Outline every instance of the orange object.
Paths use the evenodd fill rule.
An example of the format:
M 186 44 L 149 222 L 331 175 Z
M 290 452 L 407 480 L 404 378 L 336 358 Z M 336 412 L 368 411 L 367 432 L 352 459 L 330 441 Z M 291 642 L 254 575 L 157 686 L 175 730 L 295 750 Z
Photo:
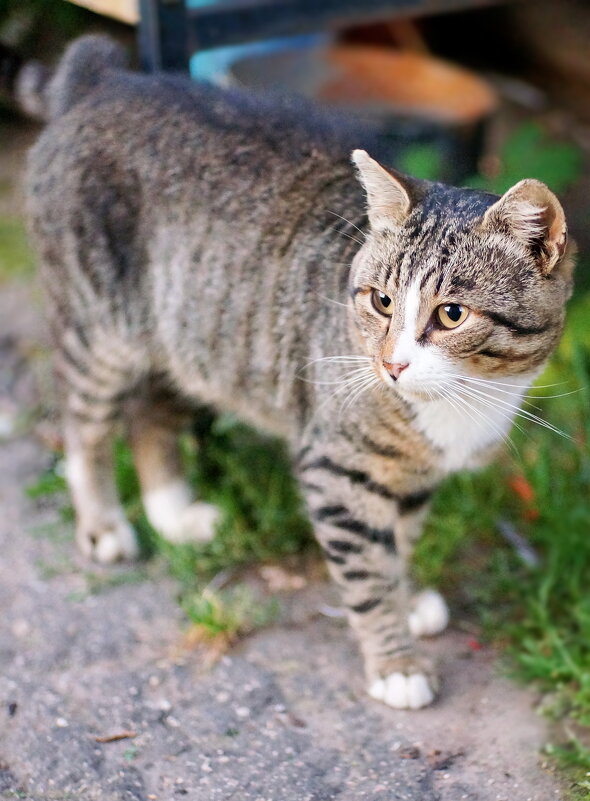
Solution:
M 535 492 L 533 487 L 525 477 L 521 475 L 516 475 L 510 479 L 509 484 L 510 489 L 522 500 L 526 503 L 533 503 L 535 500 Z
M 421 53 L 366 46 L 335 46 L 326 50 L 325 59 L 331 70 L 316 95 L 321 99 L 330 102 L 356 102 L 360 108 L 369 104 L 387 104 L 392 108 L 414 115 L 452 123 L 471 123 L 488 115 L 496 108 L 497 96 L 491 86 L 472 72 L 440 59 Z

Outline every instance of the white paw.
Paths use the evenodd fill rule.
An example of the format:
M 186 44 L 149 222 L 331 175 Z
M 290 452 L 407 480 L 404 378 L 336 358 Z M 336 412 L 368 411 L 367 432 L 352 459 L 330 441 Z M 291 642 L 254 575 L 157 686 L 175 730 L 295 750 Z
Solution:
M 217 523 L 220 517 L 220 513 L 216 506 L 201 502 L 195 502 L 180 513 L 174 525 L 170 525 L 166 530 L 161 530 L 162 535 L 169 541 L 175 543 L 206 542 L 214 537 Z
M 435 697 L 435 692 L 428 677 L 420 672 L 408 675 L 398 672 L 394 672 L 384 679 L 377 679 L 370 686 L 368 691 L 370 696 L 376 700 L 381 701 L 394 708 L 401 709 L 418 709 L 431 704 Z
M 143 500 L 147 516 L 152 526 L 172 543 L 203 542 L 210 540 L 214 535 L 219 513 L 216 507 L 202 502 L 192 502 L 192 492 L 185 482 L 178 480 L 162 486 L 145 494 Z
M 77 534 L 77 541 L 81 551 L 86 557 L 91 558 L 102 564 L 110 564 L 123 560 L 132 560 L 137 558 L 139 551 L 135 533 L 130 524 L 123 518 L 117 518 L 113 522 L 105 523 L 92 527 L 79 527 Z
M 416 596 L 414 600 L 414 610 L 409 614 L 408 621 L 409 630 L 414 637 L 431 636 L 440 633 L 447 627 L 449 620 L 449 612 L 446 604 L 442 596 L 436 590 L 428 589 Z

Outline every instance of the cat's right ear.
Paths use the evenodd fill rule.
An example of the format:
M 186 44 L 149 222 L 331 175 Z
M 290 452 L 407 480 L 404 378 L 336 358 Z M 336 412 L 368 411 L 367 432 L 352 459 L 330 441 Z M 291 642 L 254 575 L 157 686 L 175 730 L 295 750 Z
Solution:
M 367 208 L 370 225 L 375 230 L 384 230 L 398 227 L 404 222 L 411 210 L 413 205 L 412 187 L 409 179 L 393 170 L 386 168 L 370 157 L 366 151 L 358 149 L 352 152 L 352 160 L 358 171 L 358 176 L 367 196 Z
M 484 214 L 483 223 L 486 228 L 510 234 L 530 248 L 543 274 L 548 275 L 564 257 L 568 244 L 566 220 L 563 209 L 557 198 L 544 183 L 534 179 L 524 179 L 511 188 Z

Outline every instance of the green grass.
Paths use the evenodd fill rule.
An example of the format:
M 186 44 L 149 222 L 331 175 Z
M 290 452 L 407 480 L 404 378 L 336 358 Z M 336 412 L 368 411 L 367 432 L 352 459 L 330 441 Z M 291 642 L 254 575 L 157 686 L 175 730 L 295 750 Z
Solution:
M 150 527 L 142 509 L 138 482 L 129 448 L 121 440 L 114 446 L 117 484 L 128 516 L 138 533 L 144 558 L 158 556 L 166 561 L 169 572 L 179 581 L 179 602 L 193 626 L 198 627 L 203 637 L 214 639 L 223 633 L 228 642 L 274 620 L 278 611 L 274 603 L 254 597 L 247 588 L 238 584 L 220 592 L 207 587 L 213 578 L 233 577 L 244 566 L 280 559 L 315 547 L 310 526 L 290 468 L 284 443 L 258 433 L 229 416 L 216 417 L 204 409 L 195 425 L 194 436 L 186 436 L 182 442 L 187 470 L 201 497 L 219 507 L 224 514 L 216 536 L 210 543 L 173 545 L 163 539 Z M 29 497 L 41 499 L 50 496 L 60 498 L 59 514 L 63 523 L 72 525 L 73 511 L 67 499 L 66 488 L 59 459 L 51 468 L 44 472 L 28 490 Z M 123 574 L 117 573 L 113 581 L 87 573 L 87 590 L 78 597 L 126 582 Z M 49 575 L 60 568 L 43 566 L 44 575 Z M 140 580 L 146 574 L 136 570 L 132 580 Z M 53 525 L 45 534 L 55 538 Z
M 500 149 L 498 162 L 499 166 L 495 174 L 474 176 L 466 183 L 470 186 L 501 195 L 522 178 L 533 177 L 544 182 L 556 193 L 561 193 L 571 185 L 580 174 L 582 167 L 582 154 L 578 147 L 569 142 L 556 140 L 549 136 L 539 124 L 531 121 L 518 126 L 507 138 Z
M 6 217 L 0 217 L 0 280 L 10 279 L 18 277 L 30 277 L 34 271 L 34 257 L 27 240 L 25 226 L 20 218 Z
M 199 497 L 218 506 L 224 513 L 215 538 L 209 543 L 177 546 L 168 544 L 152 530 L 146 520 L 140 502 L 138 485 L 129 450 L 121 443 L 117 444 L 116 457 L 118 483 L 131 520 L 137 528 L 144 554 L 162 553 L 169 562 L 171 571 L 189 591 L 198 583 L 206 582 L 218 573 L 250 564 L 269 561 L 299 552 L 304 548 L 312 546 L 311 528 L 289 467 L 286 449 L 282 442 L 256 432 L 226 414 L 216 417 L 204 409 L 195 424 L 194 436 L 183 439 L 185 463 L 192 481 L 199 489 Z

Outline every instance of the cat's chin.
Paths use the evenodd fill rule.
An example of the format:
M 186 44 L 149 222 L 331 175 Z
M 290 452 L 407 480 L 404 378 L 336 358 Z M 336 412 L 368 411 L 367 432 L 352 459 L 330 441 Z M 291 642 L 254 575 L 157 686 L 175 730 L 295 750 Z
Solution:
M 409 403 L 420 403 L 431 402 L 436 399 L 436 395 L 424 389 L 420 389 L 419 387 L 403 387 L 399 385 L 395 385 L 393 388 L 396 393 L 405 401 Z

